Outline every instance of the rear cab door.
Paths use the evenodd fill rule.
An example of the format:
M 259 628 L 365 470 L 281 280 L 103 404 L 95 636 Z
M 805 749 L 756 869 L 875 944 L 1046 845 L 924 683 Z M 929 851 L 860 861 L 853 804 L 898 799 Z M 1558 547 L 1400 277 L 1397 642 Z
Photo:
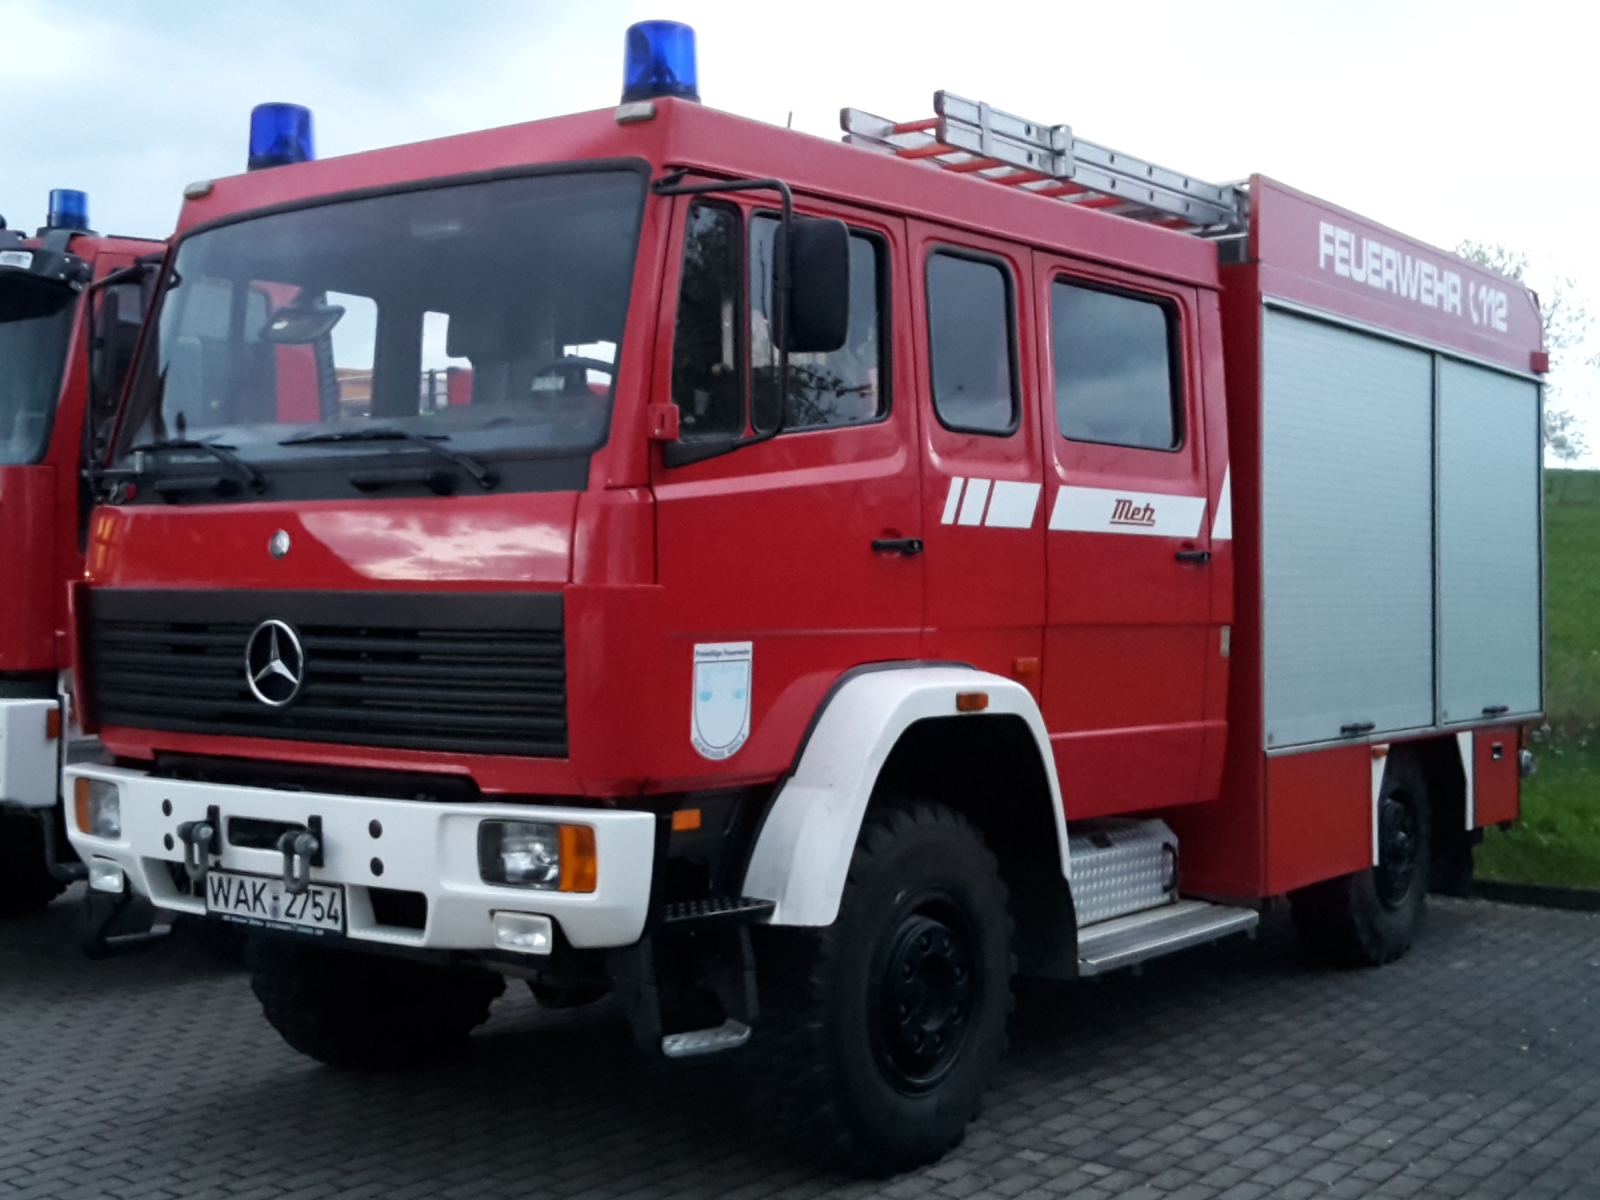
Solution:
M 963 662 L 1020 681 L 1037 695 L 1045 596 L 1040 437 L 1035 373 L 1028 368 L 1035 354 L 1029 287 L 1030 251 L 1011 243 L 921 222 L 911 222 L 914 316 L 922 424 L 923 526 L 926 545 L 927 613 L 922 655 L 926 660 Z
M 1033 282 L 1038 324 L 1041 411 L 1048 510 L 1046 550 L 1049 601 L 1044 641 L 1043 704 L 1070 818 L 1083 818 L 1194 802 L 1214 795 L 1216 771 L 1203 770 L 1208 740 L 1219 747 L 1224 729 L 1220 687 L 1208 687 L 1208 673 L 1219 676 L 1218 573 L 1213 554 L 1199 332 L 1200 296 L 1191 288 L 1048 254 L 1036 255 Z

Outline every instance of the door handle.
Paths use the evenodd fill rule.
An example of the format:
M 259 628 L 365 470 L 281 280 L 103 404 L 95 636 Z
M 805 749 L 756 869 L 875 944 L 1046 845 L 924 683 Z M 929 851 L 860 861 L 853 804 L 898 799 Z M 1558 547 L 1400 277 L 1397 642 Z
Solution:
M 874 552 L 898 554 L 908 556 L 916 555 L 923 551 L 924 544 L 921 538 L 905 537 L 903 538 L 886 538 L 874 539 L 870 545 Z
M 1181 563 L 1207 564 L 1211 558 L 1211 551 L 1201 549 L 1191 549 L 1189 550 L 1180 550 L 1175 553 L 1175 559 Z
M 1375 723 L 1371 721 L 1360 721 L 1342 725 L 1340 729 L 1341 736 L 1350 737 L 1362 736 L 1372 732 L 1375 728 Z

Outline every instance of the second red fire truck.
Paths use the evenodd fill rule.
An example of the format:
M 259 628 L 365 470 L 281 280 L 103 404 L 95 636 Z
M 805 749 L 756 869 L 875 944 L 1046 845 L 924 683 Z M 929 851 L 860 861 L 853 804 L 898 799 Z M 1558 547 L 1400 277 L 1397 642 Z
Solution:
M 80 468 L 104 447 L 154 279 L 154 264 L 140 261 L 163 250 L 158 241 L 99 235 L 89 229 L 87 197 L 74 189 L 52 190 L 46 223 L 31 237 L 0 222 L 0 551 L 6 582 L 0 606 L 0 917 L 34 912 L 85 872 L 67 841 L 58 791 L 63 761 L 86 748 L 87 739 L 76 735 L 63 693 L 68 661 L 66 582 L 82 575 L 91 501 Z
M 866 1170 L 924 1162 L 961 1138 L 1000 1059 L 1013 976 L 1087 977 L 1256 926 L 1263 899 L 1286 895 L 1307 943 L 1336 962 L 1382 964 L 1407 951 L 1430 881 L 1466 872 L 1476 830 L 1517 816 L 1523 728 L 1541 712 L 1540 320 L 1532 294 L 1506 280 L 1269 179 L 1216 187 L 943 92 L 930 119 L 898 123 L 846 109 L 844 146 L 701 108 L 686 28 L 654 22 L 630 31 L 628 88 L 619 107 L 191 186 L 109 455 L 74 617 L 84 714 L 116 765 L 69 767 L 74 842 L 98 888 L 246 927 L 264 1013 L 294 1047 L 330 1063 L 385 1067 L 445 1048 L 481 1021 L 508 976 L 555 1005 L 614 993 L 645 1050 L 672 1058 L 745 1048 L 771 1113 Z

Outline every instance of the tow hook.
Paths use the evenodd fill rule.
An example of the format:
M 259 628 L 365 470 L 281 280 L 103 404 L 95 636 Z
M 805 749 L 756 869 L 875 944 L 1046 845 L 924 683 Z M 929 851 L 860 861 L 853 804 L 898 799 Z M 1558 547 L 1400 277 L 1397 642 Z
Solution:
M 289 830 L 279 838 L 277 846 L 284 857 L 283 879 L 286 892 L 292 895 L 307 893 L 311 883 L 310 868 L 323 866 L 322 825 L 320 816 L 310 816 L 305 830 Z
M 219 806 L 208 806 L 206 818 L 202 821 L 184 822 L 178 826 L 177 834 L 184 847 L 183 861 L 186 873 L 192 883 L 202 883 L 208 870 L 210 858 L 221 856 L 221 823 Z

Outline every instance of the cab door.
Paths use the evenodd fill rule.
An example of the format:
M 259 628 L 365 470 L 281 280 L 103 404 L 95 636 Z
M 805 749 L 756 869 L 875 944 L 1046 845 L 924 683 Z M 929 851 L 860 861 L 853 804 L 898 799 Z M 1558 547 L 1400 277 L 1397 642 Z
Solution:
M 796 206 L 811 215 L 843 218 L 850 232 L 850 309 L 847 342 L 835 353 L 791 355 L 781 431 L 770 437 L 778 404 L 776 358 L 770 336 L 772 262 L 778 220 L 768 201 L 737 196 L 679 197 L 660 327 L 652 401 L 677 408 L 680 439 L 656 444 L 651 471 L 657 522 L 657 571 L 665 602 L 668 726 L 678 728 L 662 774 L 676 786 L 774 776 L 789 768 L 807 722 L 839 675 L 858 664 L 917 657 L 923 606 L 922 558 L 907 551 L 921 534 L 915 404 L 898 393 L 912 371 L 893 334 L 906 300 L 893 271 L 905 237 L 900 222 L 815 203 Z
M 1037 694 L 1045 600 L 1040 437 L 1035 374 L 1024 367 L 1033 359 L 1033 327 L 1029 318 L 1030 251 L 1002 242 L 917 222 L 912 226 L 919 399 L 922 416 L 923 536 L 926 547 L 927 613 L 922 652 L 924 659 L 963 662 L 1022 682 Z
M 1196 348 L 1197 298 L 1195 291 L 1041 255 L 1034 277 L 1039 336 L 1046 350 L 1038 357 L 1048 513 L 1045 539 L 1049 595 L 1043 663 L 1043 715 L 1050 732 L 1069 817 L 1080 818 L 1168 806 L 1207 798 L 1202 780 L 1208 726 L 1221 720 L 1221 712 L 1207 713 L 1207 672 L 1218 632 L 1212 626 L 1214 576 L 1208 516 L 1205 436 Z

